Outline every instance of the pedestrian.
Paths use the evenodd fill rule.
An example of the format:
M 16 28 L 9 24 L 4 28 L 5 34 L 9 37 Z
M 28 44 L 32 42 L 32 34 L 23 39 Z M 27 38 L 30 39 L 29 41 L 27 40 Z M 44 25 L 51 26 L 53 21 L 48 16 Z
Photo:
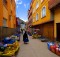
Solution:
M 23 35 L 23 40 L 24 44 L 27 44 L 29 41 L 28 36 L 26 30 L 25 33 Z
M 25 31 L 24 29 L 23 32 L 23 36 L 25 32 Z

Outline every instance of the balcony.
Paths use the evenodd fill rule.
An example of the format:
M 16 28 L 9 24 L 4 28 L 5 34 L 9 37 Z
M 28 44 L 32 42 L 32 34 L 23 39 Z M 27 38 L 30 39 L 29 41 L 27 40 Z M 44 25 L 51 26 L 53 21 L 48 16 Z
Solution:
M 60 2 L 60 0 L 49 0 L 49 9 L 51 9 L 57 6 Z

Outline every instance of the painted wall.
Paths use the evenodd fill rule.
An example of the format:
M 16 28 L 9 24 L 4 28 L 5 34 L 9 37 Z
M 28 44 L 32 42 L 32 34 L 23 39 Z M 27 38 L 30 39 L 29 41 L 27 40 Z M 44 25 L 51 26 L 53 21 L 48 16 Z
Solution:
M 60 8 L 58 8 L 60 7 L 56 8 L 54 14 L 55 12 L 54 19 L 54 38 L 58 37 L 57 36 L 57 31 L 56 26 L 57 28 L 56 23 L 60 23 Z
M 12 8 L 11 6 L 12 12 L 12 20 L 11 24 L 12 28 L 16 27 L 16 7 L 15 0 L 12 0 L 12 6 L 11 4 Z M 13 22 L 13 23 L 12 24 L 12 22 Z
M 36 0 L 34 1 L 32 7 L 33 5 L 33 10 L 35 7 L 36 11 L 35 9 L 35 12 L 33 14 L 33 18 L 34 20 L 33 25 L 41 24 L 46 22 L 50 21 L 50 10 L 48 8 L 48 0 L 44 0 L 41 4 L 41 1 L 40 0 Z M 41 17 L 41 13 L 42 9 L 45 5 L 46 9 L 46 16 L 42 18 Z M 36 10 L 36 8 L 36 2 L 40 3 L 39 4 L 39 6 Z M 39 14 L 38 17 L 39 15 L 37 22 L 36 20 L 36 16 L 37 12 Z
M 8 13 L 7 9 L 3 4 L 3 19 L 4 17 L 7 21 L 6 25 L 7 24 L 6 26 L 8 27 Z M 3 21 L 2 20 L 2 22 L 3 22 Z
M 7 21 L 7 27 L 11 28 L 15 28 L 16 26 L 16 7 L 15 0 L 7 0 L 7 4 L 6 5 L 2 2 L 4 1 L 2 0 L 0 2 L 0 26 L 3 26 L 3 19 L 4 17 Z M 11 17 L 10 18 L 10 16 L 11 16 Z
M 11 18 L 10 20 L 11 12 L 11 1 L 9 0 L 10 1 L 7 0 L 7 4 L 8 14 L 8 27 L 11 28 Z

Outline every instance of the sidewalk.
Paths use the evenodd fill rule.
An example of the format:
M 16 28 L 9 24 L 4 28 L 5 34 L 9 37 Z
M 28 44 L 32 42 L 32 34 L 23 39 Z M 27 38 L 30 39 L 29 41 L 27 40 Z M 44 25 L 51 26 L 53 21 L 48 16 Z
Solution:
M 47 44 L 40 41 L 41 40 L 36 39 L 32 39 L 31 35 L 30 37 L 29 35 L 29 41 L 30 39 L 29 44 L 25 44 L 22 42 L 22 38 L 23 38 L 21 35 L 21 41 L 20 45 L 21 47 L 18 53 L 17 57 L 60 57 L 56 55 L 47 49 Z

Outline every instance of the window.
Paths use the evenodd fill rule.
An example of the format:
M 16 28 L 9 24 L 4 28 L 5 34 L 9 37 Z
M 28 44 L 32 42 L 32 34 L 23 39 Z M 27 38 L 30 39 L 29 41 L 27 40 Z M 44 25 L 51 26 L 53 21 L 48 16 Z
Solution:
M 42 9 L 41 16 L 42 18 L 46 16 L 46 7 L 43 7 Z
M 3 0 L 3 4 L 7 10 L 7 0 Z
M 4 18 L 3 21 L 3 26 L 6 27 L 7 27 L 7 19 Z
M 36 10 L 39 6 L 38 1 L 36 4 Z
M 45 0 L 41 0 L 41 4 L 43 1 Z
M 36 14 L 36 20 L 38 20 L 38 14 Z
M 7 0 L 3 0 L 4 5 L 7 5 Z

